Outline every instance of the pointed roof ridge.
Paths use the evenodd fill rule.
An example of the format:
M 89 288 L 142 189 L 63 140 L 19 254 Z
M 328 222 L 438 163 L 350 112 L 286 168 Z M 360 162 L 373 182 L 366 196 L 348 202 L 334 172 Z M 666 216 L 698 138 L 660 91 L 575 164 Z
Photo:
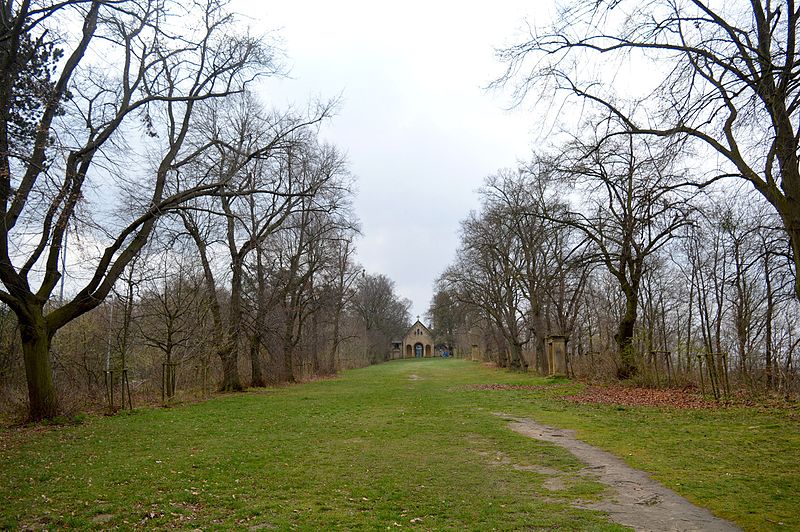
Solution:
M 417 324 L 421 325 L 425 330 L 426 332 L 432 336 L 433 334 L 429 327 L 424 324 L 419 318 L 408 328 L 406 332 L 406 337 L 417 325 Z

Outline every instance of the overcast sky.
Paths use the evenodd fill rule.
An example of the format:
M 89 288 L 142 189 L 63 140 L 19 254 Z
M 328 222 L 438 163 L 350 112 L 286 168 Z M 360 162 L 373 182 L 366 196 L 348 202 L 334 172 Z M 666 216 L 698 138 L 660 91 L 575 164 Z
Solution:
M 458 222 L 479 205 L 476 192 L 485 176 L 528 156 L 532 145 L 534 121 L 524 110 L 506 111 L 509 95 L 487 93 L 483 88 L 503 70 L 493 55 L 494 48 L 513 42 L 526 17 L 533 23 L 550 15 L 541 8 L 550 2 L 510 1 L 497 2 L 429 1 L 380 2 L 284 0 L 267 2 L 237 2 L 234 9 L 248 16 L 255 31 L 279 30 L 287 56 L 291 79 L 267 82 L 260 93 L 265 102 L 279 106 L 291 103 L 302 105 L 311 98 L 344 96 L 340 112 L 324 130 L 322 138 L 339 146 L 347 154 L 358 183 L 355 209 L 364 230 L 358 245 L 358 259 L 370 273 L 384 273 L 396 282 L 399 293 L 413 301 L 412 316 L 423 316 L 429 305 L 434 279 L 453 261 L 458 243 Z

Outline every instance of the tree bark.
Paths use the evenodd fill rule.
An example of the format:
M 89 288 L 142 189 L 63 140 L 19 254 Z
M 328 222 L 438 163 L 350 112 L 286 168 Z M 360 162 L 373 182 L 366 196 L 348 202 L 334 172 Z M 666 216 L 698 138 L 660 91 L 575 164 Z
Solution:
M 765 329 L 765 334 L 764 338 L 765 348 L 764 352 L 765 358 L 766 385 L 769 390 L 774 387 L 772 343 L 773 341 L 773 320 L 775 303 L 774 300 L 774 291 L 772 285 L 770 263 L 770 253 L 766 251 L 763 258 L 764 267 L 766 296 Z
M 220 391 L 240 391 L 244 389 L 239 372 L 238 364 L 239 356 L 239 347 L 242 313 L 242 270 L 243 266 L 241 258 L 236 257 L 231 266 L 232 273 L 231 284 L 231 293 L 229 305 L 229 316 L 225 341 L 225 347 L 222 351 L 223 359 L 223 380 Z
M 340 339 L 341 304 L 337 302 L 336 305 L 334 317 L 331 348 L 329 354 L 329 360 L 332 374 L 339 370 L 338 363 L 338 358 Z M 340 302 L 343 298 L 340 295 Z
M 635 360 L 633 345 L 633 339 L 637 315 L 637 297 L 634 293 L 625 293 L 626 300 L 625 311 L 618 325 L 617 331 L 614 338 L 619 350 L 620 363 L 617 371 L 618 377 L 623 380 L 631 378 L 637 374 L 637 368 Z
M 779 211 L 779 214 L 784 223 L 784 227 L 790 239 L 790 245 L 792 252 L 792 258 L 794 263 L 795 279 L 795 295 L 800 300 L 800 276 L 795 272 L 800 272 L 800 208 L 798 209 L 792 209 L 791 212 L 783 212 Z
M 255 247 L 256 259 L 256 284 L 257 290 L 256 294 L 255 315 L 253 322 L 253 333 L 250 340 L 251 384 L 252 387 L 265 387 L 266 384 L 261 357 L 261 346 L 264 315 L 266 311 L 266 304 L 265 300 L 266 290 L 266 273 L 264 268 L 262 254 L 262 246 L 258 245 Z
M 509 342 L 510 367 L 515 370 L 527 371 L 527 364 L 523 356 L 522 349 L 521 345 L 517 342 Z
M 18 314 L 20 334 L 29 395 L 29 418 L 32 422 L 55 417 L 59 412 L 56 392 L 54 384 L 49 348 L 52 336 L 45 319 L 41 308 L 29 307 L 25 313 Z
M 533 330 L 533 334 L 535 339 L 535 363 L 537 372 L 543 375 L 547 374 L 549 367 L 545 345 L 546 335 L 546 330 L 540 306 L 531 302 L 532 309 L 530 315 L 530 319 Z
M 261 334 L 259 330 L 251 336 L 250 349 L 251 375 L 251 387 L 266 387 L 266 380 L 263 372 L 261 360 L 261 352 L 260 348 L 261 340 Z M 255 327 L 259 327 L 257 323 Z
M 208 300 L 211 312 L 215 338 L 218 345 L 217 354 L 220 358 L 223 369 L 223 377 L 219 390 L 225 392 L 240 391 L 244 389 L 238 372 L 238 333 L 233 321 L 241 318 L 241 267 L 237 270 L 235 260 L 231 267 L 233 274 L 231 284 L 231 295 L 228 324 L 226 328 L 222 321 L 222 311 L 216 289 L 215 277 L 208 257 L 207 244 L 203 239 L 194 221 L 184 214 L 183 219 L 184 225 L 196 244 L 203 269 Z
M 296 381 L 294 373 L 294 351 L 293 342 L 285 340 L 284 343 L 283 355 L 284 371 L 284 375 L 286 382 L 294 383 Z
M 241 381 L 238 369 L 238 362 L 237 351 L 231 344 L 229 339 L 226 339 L 225 344 L 222 348 L 218 350 L 218 355 L 221 359 L 223 371 L 223 378 L 220 387 L 220 392 L 231 392 L 242 391 L 244 388 Z

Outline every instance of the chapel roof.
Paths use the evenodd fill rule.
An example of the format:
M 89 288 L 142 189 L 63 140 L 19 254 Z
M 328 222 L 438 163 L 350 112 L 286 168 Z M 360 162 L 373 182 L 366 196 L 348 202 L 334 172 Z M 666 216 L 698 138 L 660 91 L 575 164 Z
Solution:
M 430 330 L 427 326 L 418 319 L 417 319 L 415 323 L 407 330 L 406 335 L 407 337 L 416 327 L 421 326 L 427 334 L 432 335 L 432 334 Z

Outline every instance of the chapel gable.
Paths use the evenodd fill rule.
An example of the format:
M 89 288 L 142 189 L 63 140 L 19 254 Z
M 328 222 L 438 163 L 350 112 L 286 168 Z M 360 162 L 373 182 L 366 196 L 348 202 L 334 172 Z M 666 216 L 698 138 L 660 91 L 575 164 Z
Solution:
M 417 321 L 409 328 L 404 338 L 402 352 L 404 358 L 413 358 L 432 357 L 434 348 L 433 336 L 430 330 L 420 321 L 418 316 Z

